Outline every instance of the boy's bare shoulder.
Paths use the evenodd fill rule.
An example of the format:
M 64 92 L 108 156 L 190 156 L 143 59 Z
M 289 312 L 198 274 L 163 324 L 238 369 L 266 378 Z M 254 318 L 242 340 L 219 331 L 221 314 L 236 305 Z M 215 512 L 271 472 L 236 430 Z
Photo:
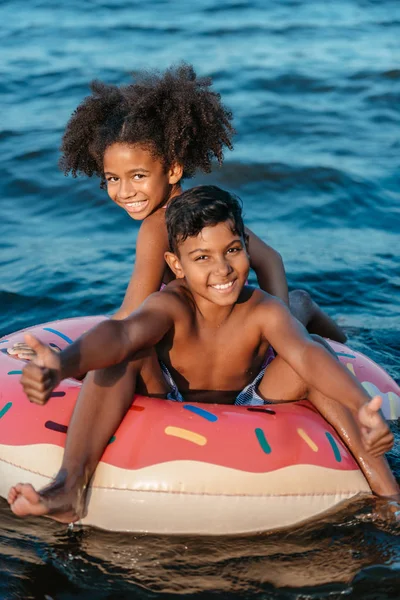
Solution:
M 243 302 L 249 303 L 253 306 L 262 305 L 268 305 L 273 304 L 275 300 L 280 303 L 279 299 L 264 291 L 257 287 L 247 285 L 244 287 L 238 302 L 238 303 Z
M 194 302 L 192 295 L 182 280 L 173 280 L 160 291 L 151 294 L 145 302 L 147 306 L 162 308 L 172 312 L 177 312 L 181 318 L 185 313 L 189 313 L 193 312 Z
M 247 306 L 248 309 L 251 309 L 253 315 L 265 318 L 266 313 L 270 316 L 276 313 L 281 313 L 282 310 L 287 312 L 287 308 L 283 302 L 278 298 L 258 288 L 251 286 L 246 286 L 243 291 L 241 297 Z

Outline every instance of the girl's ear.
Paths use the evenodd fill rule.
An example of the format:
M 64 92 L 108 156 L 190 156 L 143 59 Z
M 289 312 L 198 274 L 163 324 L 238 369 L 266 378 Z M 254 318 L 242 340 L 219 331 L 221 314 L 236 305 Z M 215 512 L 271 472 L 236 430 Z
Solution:
M 172 271 L 175 275 L 177 279 L 183 278 L 185 277 L 179 258 L 176 254 L 173 253 L 168 251 L 169 252 L 165 252 L 164 256 L 165 260 Z
M 245 248 L 246 246 L 247 253 L 249 253 L 249 241 L 250 237 L 248 233 L 246 232 L 244 236 Z
M 181 164 L 177 163 L 173 163 L 169 169 L 168 173 L 169 177 L 169 184 L 174 184 L 178 183 L 181 179 L 183 175 L 183 167 Z

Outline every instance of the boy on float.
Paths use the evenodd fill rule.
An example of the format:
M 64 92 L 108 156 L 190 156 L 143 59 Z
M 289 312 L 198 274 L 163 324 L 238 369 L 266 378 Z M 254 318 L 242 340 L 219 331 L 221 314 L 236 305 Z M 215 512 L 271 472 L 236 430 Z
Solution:
M 219 95 L 211 89 L 211 79 L 198 78 L 190 65 L 167 69 L 164 74 L 152 73 L 140 73 L 133 84 L 119 87 L 98 82 L 92 82 L 92 94 L 82 101 L 68 123 L 63 138 L 60 165 L 65 174 L 98 176 L 113 201 L 127 212 L 132 219 L 142 222 L 137 239 L 134 269 L 122 305 L 112 318 L 122 319 L 138 308 L 147 297 L 174 277 L 164 260 L 164 253 L 169 249 L 165 221 L 165 209 L 169 201 L 181 192 L 182 179 L 192 177 L 196 171 L 210 172 L 213 157 L 222 165 L 224 148 L 232 149 L 232 113 L 222 105 Z M 315 303 L 305 291 L 295 290 L 288 294 L 286 275 L 280 255 L 247 229 L 251 268 L 255 271 L 260 287 L 289 304 L 293 314 L 313 333 L 341 342 L 345 341 L 346 335 Z M 15 344 L 8 352 L 21 358 L 31 358 L 33 352 L 23 344 Z
M 88 373 L 79 396 L 69 425 L 63 463 L 52 484 L 38 492 L 29 484 L 18 484 L 10 490 L 8 498 L 12 511 L 18 515 L 46 515 L 63 522 L 75 521 L 83 515 L 86 489 L 110 438 L 116 430 L 130 406 L 135 393 L 180 401 L 235 404 L 259 404 L 291 401 L 308 398 L 336 429 L 357 460 L 375 494 L 399 499 L 400 490 L 382 454 L 391 448 L 394 438 L 379 413 L 380 398 L 371 401 L 361 385 L 321 344 L 315 342 L 280 300 L 256 288 L 246 285 L 250 265 L 240 203 L 227 192 L 212 186 L 202 186 L 186 191 L 169 202 L 165 215 L 170 249 L 164 256 L 176 279 L 161 291 L 151 294 L 137 310 L 124 320 L 103 321 L 59 354 L 29 334 L 25 341 L 36 351 L 36 358 L 24 368 L 21 381 L 29 400 L 43 405 L 62 379 Z M 265 358 L 271 345 L 278 355 L 266 366 Z

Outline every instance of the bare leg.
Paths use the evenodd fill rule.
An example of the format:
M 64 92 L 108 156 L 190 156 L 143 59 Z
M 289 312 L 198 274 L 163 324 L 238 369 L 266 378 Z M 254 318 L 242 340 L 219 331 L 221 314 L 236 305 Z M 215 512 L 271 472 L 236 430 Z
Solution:
M 311 333 L 310 336 L 313 340 L 320 344 L 337 360 L 338 360 L 336 353 L 326 340 L 322 337 L 316 334 Z
M 314 333 L 342 343 L 346 341 L 347 337 L 343 330 L 315 303 L 307 292 L 303 290 L 294 290 L 289 293 L 289 303 L 292 314 L 305 326 L 310 333 Z
M 363 445 L 359 428 L 351 412 L 335 400 L 325 396 L 315 389 L 309 388 L 298 374 L 278 355 L 268 367 L 259 386 L 258 391 L 263 398 L 273 402 L 285 402 L 307 398 L 317 409 L 328 422 L 333 426 L 356 460 L 365 476 L 373 492 L 380 496 L 391 497 L 400 500 L 400 490 L 384 456 L 378 458 L 372 457 L 366 450 Z
M 110 439 L 118 427 L 130 406 L 138 383 L 141 387 L 140 391 L 164 396 L 169 391 L 162 375 L 155 352 L 151 351 L 148 357 L 89 373 L 86 378 L 76 404 L 69 426 L 64 455 L 61 467 L 53 482 L 38 492 L 29 484 L 18 484 L 10 490 L 8 498 L 12 511 L 19 516 L 32 515 L 47 515 L 59 521 L 69 523 L 77 520 L 83 516 L 87 486 Z

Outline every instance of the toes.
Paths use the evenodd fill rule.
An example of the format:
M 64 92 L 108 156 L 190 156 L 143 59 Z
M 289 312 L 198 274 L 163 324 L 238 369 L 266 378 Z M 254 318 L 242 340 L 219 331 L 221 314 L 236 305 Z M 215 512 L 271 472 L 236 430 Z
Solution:
M 7 498 L 7 500 L 10 505 L 14 503 L 14 502 L 18 496 L 18 494 L 14 486 L 9 491 Z
M 40 497 L 38 493 L 36 491 L 31 484 L 19 484 L 20 486 L 20 491 L 19 493 L 26 498 L 26 500 L 32 504 L 36 504 L 40 502 Z

